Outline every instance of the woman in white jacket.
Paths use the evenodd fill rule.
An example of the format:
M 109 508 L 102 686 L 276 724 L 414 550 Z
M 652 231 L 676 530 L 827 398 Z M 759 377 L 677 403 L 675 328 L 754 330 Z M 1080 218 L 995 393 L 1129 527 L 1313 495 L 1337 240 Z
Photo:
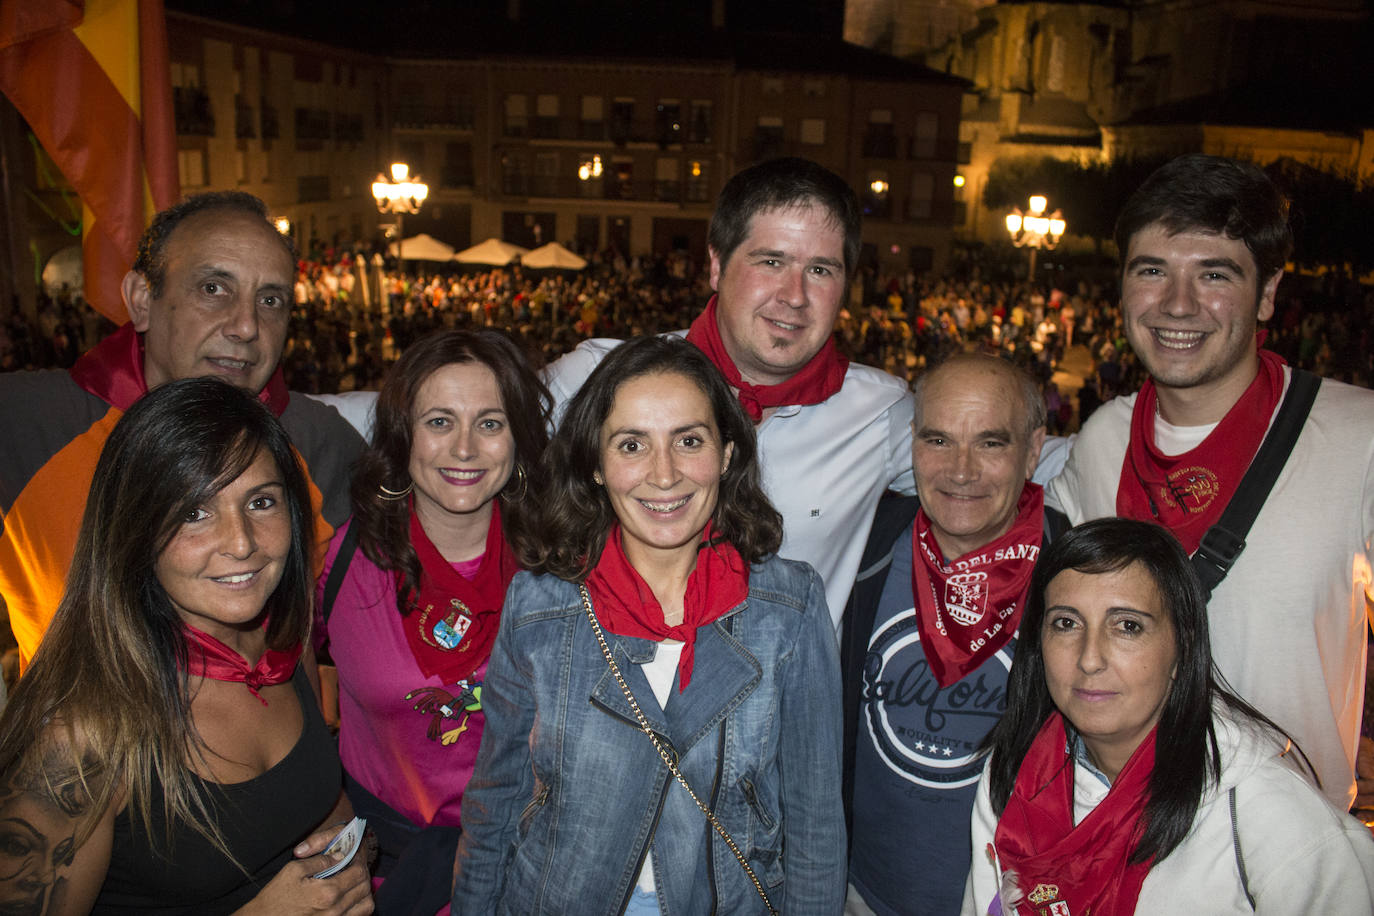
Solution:
M 1365 826 L 1325 801 L 1283 731 L 1223 687 L 1211 661 L 1205 598 L 1186 555 L 1164 528 L 1141 522 L 1105 518 L 1073 529 L 1041 554 L 1010 673 L 1007 713 L 986 741 L 991 752 L 973 812 L 973 861 L 962 911 L 969 916 L 1075 916 L 1182 912 L 1287 914 L 1374 913 L 1374 842 Z

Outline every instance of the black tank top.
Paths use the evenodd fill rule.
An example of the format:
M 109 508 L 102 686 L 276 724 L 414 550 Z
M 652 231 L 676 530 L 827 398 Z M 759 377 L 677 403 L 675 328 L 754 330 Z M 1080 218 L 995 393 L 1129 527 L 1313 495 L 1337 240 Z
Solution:
M 224 841 L 248 875 L 238 868 L 196 831 L 182 822 L 173 822 L 170 839 L 162 833 L 162 787 L 155 783 L 152 800 L 154 834 L 151 840 L 127 809 L 116 817 L 110 867 L 92 913 L 103 914 L 229 914 L 249 901 L 293 856 L 292 849 L 322 821 L 337 802 L 341 786 L 341 768 L 334 740 L 324 723 L 303 668 L 298 665 L 292 680 L 304 717 L 301 737 L 291 751 L 271 769 L 248 782 L 226 785 L 197 780 L 218 820 Z

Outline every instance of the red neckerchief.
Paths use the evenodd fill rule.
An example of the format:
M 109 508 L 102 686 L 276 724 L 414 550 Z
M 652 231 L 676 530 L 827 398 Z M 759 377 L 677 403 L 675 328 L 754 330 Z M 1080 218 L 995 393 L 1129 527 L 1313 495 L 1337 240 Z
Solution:
M 1132 417 L 1129 445 L 1118 485 L 1116 511 L 1120 517 L 1156 522 L 1168 528 L 1190 554 L 1196 551 L 1205 532 L 1217 522 L 1262 443 L 1283 390 L 1285 360 L 1273 351 L 1259 350 L 1259 373 L 1246 391 L 1202 443 L 1177 457 L 1163 455 L 1155 445 L 1156 392 L 1153 380 L 1147 380 L 1137 398 Z
M 1001 537 L 947 565 L 942 562 L 941 552 L 924 509 L 918 509 L 913 531 L 912 585 L 920 641 L 931 672 L 941 687 L 949 687 L 992 657 L 1014 635 L 1024 608 L 1024 601 L 1043 538 L 1044 499 L 1042 486 L 1027 481 L 1018 500 L 1016 517 L 1010 530 Z
M 216 638 L 183 621 L 187 651 L 187 674 L 220 681 L 244 683 L 250 692 L 266 706 L 268 701 L 259 693 L 260 688 L 284 683 L 291 678 L 303 650 L 300 642 L 286 650 L 267 649 L 255 665 L 250 667 L 243 656 Z
M 428 538 L 412 505 L 408 531 L 422 571 L 417 593 L 412 599 L 410 613 L 404 617 L 402 626 L 409 647 L 424 676 L 440 676 L 446 685 L 465 679 L 488 660 L 497 631 L 506 590 L 519 566 L 503 535 L 499 505 L 494 500 L 485 549 L 480 566 L 471 580 L 457 573 Z M 395 573 L 398 590 L 402 585 L 402 573 Z
M 1138 842 L 1148 783 L 1155 761 L 1155 732 L 1152 728 L 1113 783 L 1106 797 L 1075 827 L 1073 820 L 1074 760 L 1066 750 L 1066 734 L 1062 716 L 1055 711 L 1040 729 L 1019 769 L 1012 793 L 995 831 L 995 848 L 1002 872 L 1014 872 L 1022 897 L 1011 906 L 1003 899 L 1003 913 L 1027 916 L 1058 911 L 1049 905 L 1056 900 L 1067 903 L 1066 913 L 1100 916 L 1133 916 L 1141 886 L 1153 863 L 1129 864 L 1127 860 Z
M 710 544 L 712 525 L 708 523 L 702 534 L 696 564 L 687 581 L 682 624 L 675 626 L 666 625 L 662 608 L 651 589 L 622 551 L 620 524 L 613 526 L 596 567 L 588 575 L 585 584 L 592 598 L 599 624 L 615 635 L 659 641 L 670 638 L 684 643 L 678 666 L 679 692 L 684 692 L 690 681 L 694 663 L 694 645 L 698 629 L 710 624 L 747 597 L 749 569 L 736 549 L 728 543 Z
M 690 328 L 685 338 L 702 350 L 737 391 L 739 400 L 753 422 L 758 423 L 765 409 L 788 405 L 809 405 L 823 402 L 841 389 L 849 361 L 839 354 L 832 337 L 828 337 L 821 349 L 795 374 L 785 382 L 775 385 L 754 385 L 744 381 L 722 342 L 716 316 L 717 296 L 713 296 Z
M 143 369 L 144 362 L 143 340 L 130 323 L 126 323 L 82 356 L 69 371 L 75 382 L 83 389 L 123 412 L 148 391 Z M 289 394 L 279 365 L 258 397 L 277 417 L 283 413 L 289 402 Z

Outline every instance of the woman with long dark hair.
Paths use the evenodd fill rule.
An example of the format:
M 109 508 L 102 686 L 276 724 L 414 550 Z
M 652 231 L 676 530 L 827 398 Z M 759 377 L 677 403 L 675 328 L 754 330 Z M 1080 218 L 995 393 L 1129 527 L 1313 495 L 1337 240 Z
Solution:
M 1312 782 L 1310 769 L 1280 729 L 1222 685 L 1211 660 L 1205 595 L 1187 556 L 1172 535 L 1156 524 L 1103 518 L 1072 529 L 1040 555 L 1011 669 L 1006 713 L 985 742 L 992 751 L 980 786 L 973 819 L 973 862 L 963 909 L 966 914 L 1148 914 L 1179 912 L 1291 914 L 1374 912 L 1374 841 L 1363 824 L 1331 807 Z
M 377 873 L 387 879 L 377 893 L 378 912 L 435 910 L 447 900 L 462 798 L 483 732 L 482 683 L 508 585 L 518 566 L 509 540 L 528 526 L 531 475 L 547 440 L 548 395 L 518 347 L 499 331 L 440 331 L 411 344 L 390 371 L 378 398 L 371 444 L 364 453 L 352 487 L 353 518 L 334 537 L 319 584 L 324 638 L 339 672 L 340 750 L 354 807 L 376 831 L 382 851 Z
M 364 853 L 334 878 L 311 878 L 328 865 L 317 855 L 353 814 L 341 792 L 339 760 L 313 691 L 314 657 L 302 645 L 310 627 L 312 513 L 307 481 L 281 423 L 255 398 L 217 379 L 187 379 L 161 385 L 133 405 L 112 430 L 96 468 L 64 596 L 43 642 L 0 719 L 0 911 L 8 913 L 101 913 L 372 912 Z
M 676 338 L 644 338 L 623 344 L 605 358 L 574 397 L 541 465 L 541 514 L 527 547 L 529 570 L 512 583 L 482 698 L 488 721 L 474 776 L 465 795 L 453 904 L 454 913 L 745 913 L 834 914 L 841 911 L 845 888 L 844 822 L 840 799 L 840 718 L 837 650 L 821 581 L 808 565 L 776 558 L 782 521 L 761 490 L 753 426 L 722 376 L 696 347 Z

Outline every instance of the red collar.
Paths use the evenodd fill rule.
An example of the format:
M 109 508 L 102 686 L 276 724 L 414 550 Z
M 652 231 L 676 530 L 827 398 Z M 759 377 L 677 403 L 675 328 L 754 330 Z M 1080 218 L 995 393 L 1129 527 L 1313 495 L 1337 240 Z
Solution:
M 754 385 L 745 381 L 723 344 L 717 320 L 717 296 L 713 296 L 702 313 L 692 324 L 686 339 L 702 350 L 736 390 L 740 402 L 754 423 L 760 422 L 764 409 L 788 405 L 809 405 L 823 402 L 841 389 L 849 361 L 839 354 L 832 337 L 828 338 L 819 351 L 796 373 L 786 381 L 775 385 Z
M 144 372 L 144 342 L 130 322 L 123 325 L 81 357 L 69 371 L 74 381 L 83 389 L 124 412 L 148 390 Z M 279 366 L 257 397 L 279 417 L 288 405 L 290 396 Z

